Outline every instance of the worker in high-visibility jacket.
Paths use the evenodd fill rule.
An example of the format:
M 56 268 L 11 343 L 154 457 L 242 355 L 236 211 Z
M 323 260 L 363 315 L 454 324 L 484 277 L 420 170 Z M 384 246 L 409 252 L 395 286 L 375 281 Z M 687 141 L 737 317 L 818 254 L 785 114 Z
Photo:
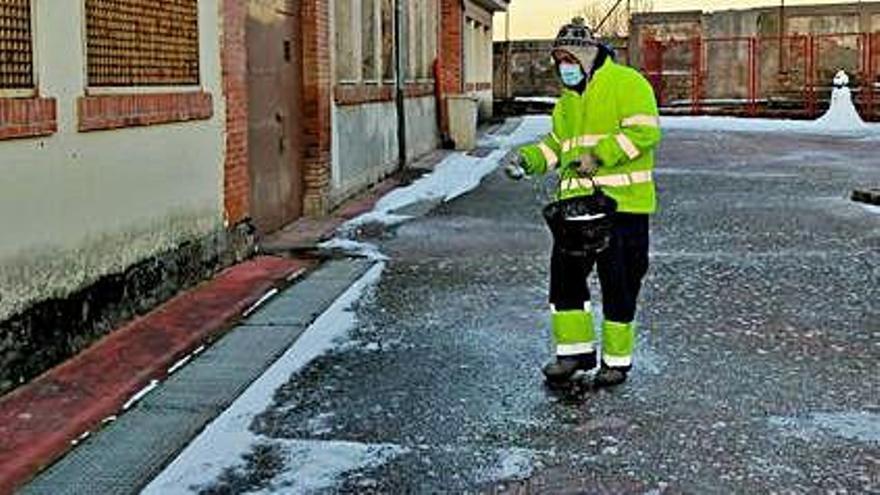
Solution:
M 595 264 L 602 289 L 603 312 L 601 366 L 594 379 L 596 386 L 609 386 L 624 383 L 632 366 L 636 336 L 635 319 L 637 299 L 649 262 L 649 216 L 656 211 L 655 185 L 653 179 L 654 151 L 661 138 L 656 100 L 650 83 L 637 70 L 615 63 L 611 50 L 595 39 L 579 17 L 562 28 L 554 43 L 552 55 L 564 88 L 552 114 L 552 132 L 536 144 L 523 147 L 505 171 L 514 178 L 556 170 L 560 177 L 560 199 L 593 193 L 591 180 L 617 202 L 609 246 L 605 250 L 585 256 L 572 256 L 554 246 L 551 264 L 550 300 L 552 313 L 551 324 L 556 346 L 556 359 L 543 369 L 549 381 L 567 380 L 579 370 L 593 370 L 597 365 L 597 348 L 587 279 Z

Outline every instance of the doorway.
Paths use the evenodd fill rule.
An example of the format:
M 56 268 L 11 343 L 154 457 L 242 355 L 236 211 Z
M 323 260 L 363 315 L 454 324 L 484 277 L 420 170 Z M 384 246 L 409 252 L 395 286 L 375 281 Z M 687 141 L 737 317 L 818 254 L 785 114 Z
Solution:
M 301 113 L 302 75 L 299 0 L 250 0 L 248 4 L 248 16 L 246 28 L 247 57 L 249 166 L 251 217 L 260 235 L 270 233 L 300 217 L 303 209 L 302 158 L 302 138 L 303 134 Z

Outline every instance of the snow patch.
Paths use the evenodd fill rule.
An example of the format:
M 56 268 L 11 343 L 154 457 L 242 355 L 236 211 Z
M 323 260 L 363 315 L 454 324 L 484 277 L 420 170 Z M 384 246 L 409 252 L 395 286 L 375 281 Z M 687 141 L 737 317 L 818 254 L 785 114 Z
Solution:
M 683 130 L 746 132 L 774 132 L 816 134 L 822 135 L 829 134 L 835 135 L 880 136 L 880 124 L 866 124 L 859 115 L 853 103 L 851 90 L 847 87 L 836 87 L 832 93 L 831 105 L 825 115 L 814 121 L 802 121 L 779 119 L 768 119 L 704 116 L 661 116 L 661 127 L 665 129 Z
M 332 412 L 322 413 L 306 421 L 306 426 L 311 436 L 318 437 L 332 433 L 333 429 L 332 421 L 337 415 Z
M 494 482 L 518 480 L 522 480 L 530 478 L 534 471 L 536 454 L 533 450 L 518 448 L 511 448 L 498 451 L 498 457 L 495 464 L 485 473 L 484 477 L 485 481 Z
M 276 442 L 276 440 L 251 433 L 249 427 L 255 417 L 271 406 L 275 391 L 313 360 L 329 351 L 354 328 L 356 321 L 352 305 L 363 297 L 366 291 L 377 284 L 384 268 L 384 263 L 378 263 L 347 290 L 308 328 L 294 345 L 259 378 L 225 411 L 219 416 L 163 471 L 141 493 L 148 495 L 170 495 L 192 493 L 191 487 L 210 485 L 227 469 L 243 466 L 242 457 L 260 442 Z M 370 446 L 331 442 L 285 442 L 281 444 L 297 454 L 296 459 L 288 459 L 288 467 L 297 472 L 297 482 L 307 486 L 323 486 L 326 480 L 347 470 L 383 462 L 396 450 L 383 446 Z M 348 451 L 349 455 L 341 454 L 341 450 Z M 338 460 L 326 459 L 337 455 Z
M 829 434 L 851 440 L 868 443 L 880 443 L 880 414 L 860 411 L 850 411 L 835 413 L 815 413 L 804 418 L 792 417 L 775 417 L 770 419 L 770 424 L 783 429 L 792 435 L 805 440 L 811 440 L 824 434 Z
M 351 471 L 378 467 L 405 453 L 406 449 L 391 444 L 368 444 L 334 441 L 284 441 L 283 444 L 287 452 L 284 472 L 272 480 L 267 488 L 253 493 L 257 495 L 268 495 L 282 493 L 310 493 L 332 487 L 340 476 Z
M 876 214 L 880 215 L 880 206 L 876 205 L 873 205 L 865 203 L 859 203 L 864 209 L 870 213 Z
M 378 246 L 374 244 L 338 237 L 336 237 L 328 241 L 318 244 L 318 249 L 329 250 L 338 250 L 350 255 L 361 256 L 374 261 L 387 261 L 389 258 L 379 250 Z
M 395 189 L 379 200 L 372 211 L 359 216 L 343 224 L 342 230 L 346 230 L 368 223 L 376 222 L 388 225 L 394 225 L 412 218 L 395 212 L 407 206 L 426 201 L 448 202 L 469 192 L 479 186 L 484 177 L 494 171 L 503 159 L 512 149 L 526 143 L 533 142 L 551 130 L 550 116 L 527 116 L 514 132 L 507 136 L 496 135 L 482 137 L 478 145 L 482 147 L 498 147 L 486 157 L 471 156 L 464 153 L 454 153 L 439 163 L 433 171 L 421 177 L 408 186 Z
M 857 111 L 853 103 L 851 90 L 847 87 L 833 89 L 831 104 L 829 110 L 819 119 L 815 123 L 817 127 L 830 131 L 864 131 L 870 127 L 863 121 Z

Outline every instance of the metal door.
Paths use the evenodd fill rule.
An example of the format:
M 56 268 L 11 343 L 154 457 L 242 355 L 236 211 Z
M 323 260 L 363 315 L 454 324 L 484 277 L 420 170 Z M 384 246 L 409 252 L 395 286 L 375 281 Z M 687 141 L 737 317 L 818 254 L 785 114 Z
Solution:
M 251 188 L 251 215 L 257 230 L 264 234 L 274 231 L 299 217 L 302 212 L 302 186 L 301 69 L 301 37 L 299 33 L 299 0 L 249 0 L 246 37 L 248 62 L 248 88 L 249 164 Z

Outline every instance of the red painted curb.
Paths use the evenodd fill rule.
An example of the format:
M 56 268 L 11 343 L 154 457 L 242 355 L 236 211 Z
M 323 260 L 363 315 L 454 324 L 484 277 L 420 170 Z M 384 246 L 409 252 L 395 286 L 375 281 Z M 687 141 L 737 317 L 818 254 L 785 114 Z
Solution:
M 69 450 L 72 442 L 85 432 L 94 430 L 104 419 L 117 413 L 129 398 L 155 379 L 164 379 L 170 366 L 222 331 L 275 285 L 297 273 L 314 266 L 314 262 L 262 256 L 229 268 L 201 286 L 177 296 L 143 317 L 137 318 L 111 333 L 81 353 L 0 399 L 0 493 L 10 493 Z

